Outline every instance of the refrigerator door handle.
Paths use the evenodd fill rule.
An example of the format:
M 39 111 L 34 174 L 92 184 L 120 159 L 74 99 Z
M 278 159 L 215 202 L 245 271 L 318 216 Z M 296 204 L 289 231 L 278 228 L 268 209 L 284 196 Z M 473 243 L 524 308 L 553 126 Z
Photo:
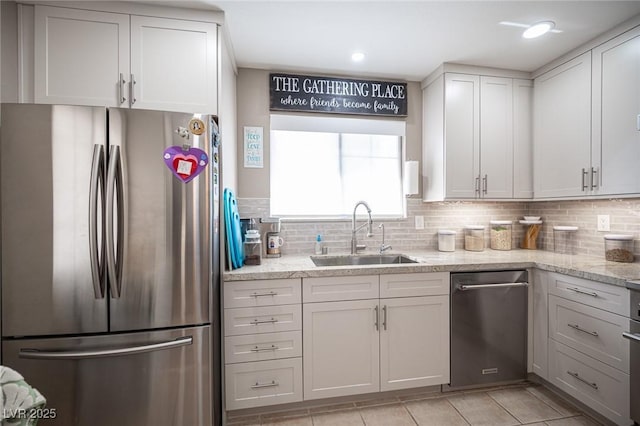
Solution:
M 176 348 L 193 344 L 193 336 L 184 337 L 158 343 L 120 348 L 98 350 L 76 351 L 43 351 L 35 349 L 20 349 L 19 354 L 19 358 L 29 359 L 52 360 L 87 359 L 110 357 L 123 356 Z
M 110 150 L 107 178 L 106 225 L 106 234 L 107 270 L 110 284 L 111 298 L 120 298 L 122 289 L 122 281 L 121 277 L 122 269 L 122 247 L 124 235 L 123 234 L 123 219 L 122 170 L 120 150 L 119 146 L 113 145 Z M 114 234 L 115 230 L 117 233 L 117 242 Z M 117 220 L 117 230 L 115 223 Z
M 89 233 L 90 255 L 90 262 L 95 299 L 103 299 L 105 295 L 105 284 L 103 274 L 104 263 L 101 258 L 101 253 L 105 253 L 99 249 L 98 234 L 98 206 L 100 201 L 104 202 L 104 192 L 99 189 L 103 187 L 104 163 L 104 155 L 103 146 L 99 144 L 95 144 L 93 150 L 90 183 L 89 206 Z M 99 190 L 103 199 L 99 201 L 98 194 Z

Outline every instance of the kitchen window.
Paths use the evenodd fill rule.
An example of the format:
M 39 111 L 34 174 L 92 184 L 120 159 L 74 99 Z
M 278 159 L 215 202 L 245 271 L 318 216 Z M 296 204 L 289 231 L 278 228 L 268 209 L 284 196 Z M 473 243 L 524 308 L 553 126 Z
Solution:
M 404 217 L 405 207 L 402 185 L 404 122 L 395 121 L 340 118 L 317 118 L 273 115 L 271 119 L 270 154 L 270 205 L 271 215 L 283 217 L 310 218 L 335 218 L 350 217 L 357 202 L 364 199 L 370 206 L 374 215 L 380 217 Z

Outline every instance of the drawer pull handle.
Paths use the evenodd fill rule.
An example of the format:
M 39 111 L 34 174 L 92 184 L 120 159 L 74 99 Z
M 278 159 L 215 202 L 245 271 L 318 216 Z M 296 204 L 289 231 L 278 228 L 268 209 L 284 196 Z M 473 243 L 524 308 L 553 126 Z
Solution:
M 624 332 L 621 334 L 626 338 L 633 341 L 640 342 L 640 334 L 635 334 Z
M 576 288 L 568 287 L 568 290 L 571 290 L 578 293 L 588 295 L 594 297 L 598 297 L 598 294 L 595 292 L 591 292 L 579 289 L 580 288 Z
M 272 291 L 268 291 L 270 292 L 263 293 L 259 293 L 255 292 L 251 294 L 251 296 L 257 298 L 257 297 L 270 296 L 274 296 L 278 294 L 279 293 Z
M 567 372 L 568 374 L 580 381 L 586 384 L 596 390 L 598 390 L 598 386 L 596 383 L 590 382 L 579 376 L 579 374 L 574 372 L 568 371 Z
M 256 382 L 255 385 L 252 385 L 251 388 L 254 389 L 264 388 L 273 387 L 279 386 L 279 383 L 274 380 L 268 383 L 262 383 Z
M 593 331 L 589 331 L 581 328 L 578 324 L 572 324 L 568 323 L 567 325 L 572 328 L 578 331 L 597 337 L 599 336 L 597 332 Z
M 249 324 L 256 325 L 270 323 L 274 323 L 278 322 L 278 319 L 272 318 L 269 320 L 261 320 L 255 319 Z
M 257 346 L 256 346 L 250 350 L 253 352 L 274 351 L 275 351 L 279 349 L 279 346 L 271 345 L 271 347 L 260 348 Z

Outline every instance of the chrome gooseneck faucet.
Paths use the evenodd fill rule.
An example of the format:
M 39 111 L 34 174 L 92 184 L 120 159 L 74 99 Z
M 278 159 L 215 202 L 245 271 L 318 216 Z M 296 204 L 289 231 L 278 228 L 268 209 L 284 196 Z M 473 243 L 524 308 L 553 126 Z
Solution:
M 364 250 L 366 247 L 366 245 L 357 245 L 357 232 L 364 227 L 367 226 L 367 237 L 373 237 L 372 228 L 373 222 L 371 216 L 371 210 L 368 204 L 364 201 L 359 201 L 355 206 L 353 211 L 352 222 L 351 254 L 356 254 L 360 250 Z M 368 217 L 368 222 L 356 227 L 356 210 L 361 204 L 367 209 Z

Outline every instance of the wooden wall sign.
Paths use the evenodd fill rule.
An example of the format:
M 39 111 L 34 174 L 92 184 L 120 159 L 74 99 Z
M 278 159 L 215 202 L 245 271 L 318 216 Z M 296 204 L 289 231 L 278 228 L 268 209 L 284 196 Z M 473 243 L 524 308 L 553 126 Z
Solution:
M 385 116 L 407 116 L 407 83 L 311 76 L 273 73 L 269 75 L 270 81 L 270 111 L 294 111 L 349 114 L 359 114 Z

